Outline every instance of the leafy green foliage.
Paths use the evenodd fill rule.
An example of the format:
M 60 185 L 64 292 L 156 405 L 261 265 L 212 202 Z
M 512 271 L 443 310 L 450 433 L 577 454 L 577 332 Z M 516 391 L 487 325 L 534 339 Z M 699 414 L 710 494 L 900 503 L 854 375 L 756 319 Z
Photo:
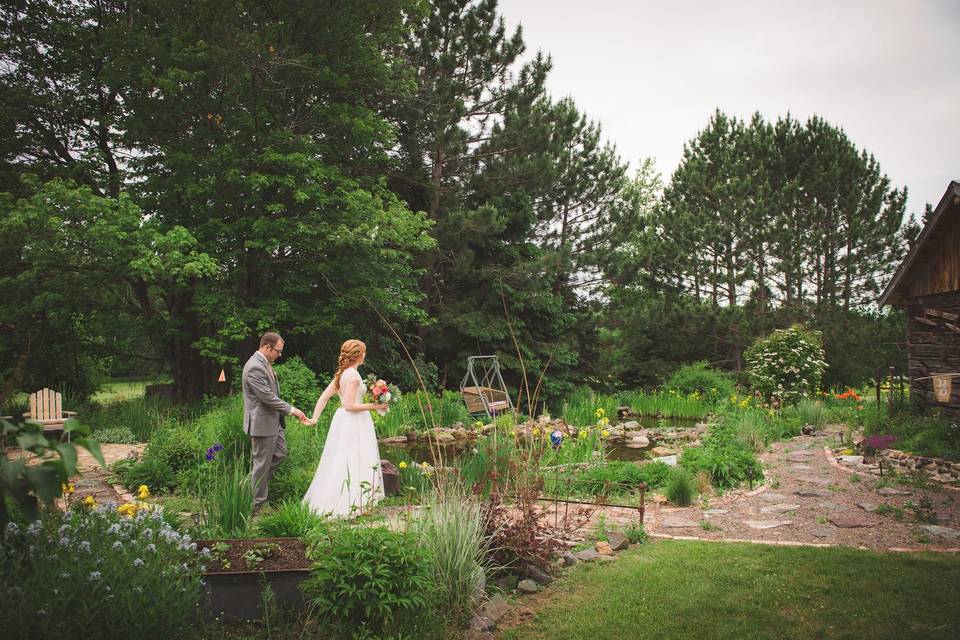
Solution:
M 489 545 L 480 506 L 476 499 L 451 487 L 445 493 L 437 495 L 427 502 L 415 525 L 418 543 L 425 551 L 435 592 L 434 600 L 441 611 L 446 612 L 449 621 L 456 625 L 467 623 L 485 595 L 486 576 L 489 565 L 488 555 Z
M 226 469 L 214 476 L 210 493 L 205 496 L 202 513 L 204 526 L 209 536 L 237 538 L 247 537 L 252 518 L 253 504 L 253 491 L 249 474 L 243 464 L 238 461 L 232 461 L 232 464 L 225 464 Z
M 118 477 L 122 485 L 130 491 L 135 491 L 141 485 L 147 485 L 155 494 L 161 494 L 172 491 L 178 486 L 179 480 L 173 470 L 167 462 L 156 458 L 150 458 L 142 461 L 122 460 L 113 464 L 111 468 Z
M 273 367 L 280 385 L 281 395 L 287 402 L 302 410 L 309 415 L 322 390 L 316 375 L 303 361 L 300 357 L 295 356 Z
M 752 448 L 738 438 L 735 421 L 728 416 L 723 417 L 719 423 L 711 426 L 703 439 L 703 446 L 685 449 L 680 458 L 681 465 L 693 473 L 701 470 L 708 473 L 714 485 L 723 488 L 731 488 L 749 480 L 758 481 L 763 477 L 762 467 Z
M 324 520 L 300 500 L 294 499 L 288 499 L 281 502 L 273 512 L 259 518 L 256 523 L 256 529 L 265 537 L 292 537 L 303 538 L 316 529 L 324 526 Z
M 750 347 L 745 356 L 748 366 L 747 372 L 751 386 L 759 391 L 767 398 L 788 404 L 798 401 L 801 397 L 814 397 L 819 390 L 826 363 L 820 335 L 799 325 L 795 325 L 787 329 L 775 331 L 765 338 L 759 339 Z
M 128 427 L 114 427 L 110 428 L 104 428 L 93 432 L 92 438 L 101 443 L 128 444 L 136 444 L 138 440 L 134 433 Z
M 196 621 L 203 588 L 201 582 L 201 558 L 191 546 L 189 538 L 170 528 L 159 511 L 135 518 L 118 515 L 115 510 L 97 507 L 94 511 L 81 507 L 63 514 L 52 510 L 38 520 L 6 528 L 0 544 L 0 582 L 4 595 L 0 603 L 0 612 L 10 638 L 63 637 L 115 637 L 118 629 L 144 639 L 161 639 L 190 634 Z
M 672 504 L 683 507 L 690 505 L 696 493 L 696 482 L 693 476 L 688 470 L 681 466 L 672 468 L 665 486 L 665 493 L 667 498 Z
M 0 419 L 0 432 L 5 442 L 13 444 L 29 454 L 29 456 L 10 459 L 5 455 L 0 458 L 0 525 L 6 525 L 9 518 L 7 498 L 11 498 L 17 509 L 32 521 L 36 517 L 40 504 L 51 507 L 62 492 L 62 487 L 77 471 L 77 446 L 85 448 L 104 466 L 104 460 L 98 443 L 89 437 L 89 429 L 73 420 L 68 420 L 63 427 L 65 432 L 75 434 L 71 442 L 59 442 L 50 440 L 44 434 L 40 424 L 32 422 L 9 422 Z M 37 464 L 28 464 L 35 460 L 43 460 Z
M 348 638 L 364 634 L 380 637 L 396 633 L 415 633 L 422 628 L 430 612 L 431 570 L 424 553 L 417 546 L 413 537 L 378 527 L 338 527 L 313 539 L 308 554 L 315 562 L 311 575 L 300 588 L 317 615 L 335 636 Z
M 670 376 L 664 384 L 664 389 L 668 391 L 672 390 L 682 395 L 691 395 L 695 393 L 714 400 L 730 397 L 735 391 L 735 383 L 730 374 L 714 369 L 706 361 L 700 361 L 692 364 L 682 366 Z

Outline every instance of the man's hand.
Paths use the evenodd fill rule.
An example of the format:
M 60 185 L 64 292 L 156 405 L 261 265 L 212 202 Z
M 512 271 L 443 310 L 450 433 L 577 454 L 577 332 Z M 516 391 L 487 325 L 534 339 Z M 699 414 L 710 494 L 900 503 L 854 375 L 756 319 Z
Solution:
M 306 423 L 307 419 L 304 413 L 300 410 L 294 407 L 292 413 L 292 415 L 296 417 L 301 423 Z

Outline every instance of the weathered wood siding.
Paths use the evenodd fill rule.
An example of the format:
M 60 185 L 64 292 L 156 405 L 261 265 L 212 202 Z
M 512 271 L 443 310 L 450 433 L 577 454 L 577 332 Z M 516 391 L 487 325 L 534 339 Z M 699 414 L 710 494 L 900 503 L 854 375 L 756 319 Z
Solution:
M 953 203 L 944 213 L 944 217 L 936 229 L 936 234 L 929 237 L 913 264 L 908 275 L 909 280 L 902 286 L 903 296 L 909 298 L 960 291 L 960 203 Z
M 960 376 L 953 378 L 950 402 L 946 404 L 936 402 L 933 392 L 933 381 L 928 377 L 936 373 L 960 373 L 960 331 L 950 328 L 954 326 L 960 329 L 960 323 L 945 319 L 936 312 L 960 316 L 960 291 L 946 294 L 916 297 L 907 300 L 908 373 L 911 380 L 911 393 L 921 398 L 927 405 L 942 408 L 948 415 L 960 419 Z

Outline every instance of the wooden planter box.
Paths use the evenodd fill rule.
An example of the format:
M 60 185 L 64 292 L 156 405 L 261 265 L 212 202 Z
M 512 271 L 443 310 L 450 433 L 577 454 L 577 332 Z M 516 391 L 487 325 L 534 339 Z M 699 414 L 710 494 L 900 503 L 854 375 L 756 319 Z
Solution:
M 204 606 L 209 616 L 228 623 L 262 619 L 264 612 L 264 587 L 269 586 L 273 594 L 276 605 L 281 608 L 298 610 L 304 607 L 305 601 L 299 586 L 310 574 L 309 562 L 305 562 L 303 567 L 270 568 L 270 563 L 264 561 L 264 568 L 248 569 L 244 567 L 227 570 L 213 570 L 203 573 L 204 589 Z M 303 546 L 297 538 L 262 538 L 247 540 L 197 540 L 198 548 L 210 547 L 220 542 L 232 545 L 249 546 L 264 543 Z

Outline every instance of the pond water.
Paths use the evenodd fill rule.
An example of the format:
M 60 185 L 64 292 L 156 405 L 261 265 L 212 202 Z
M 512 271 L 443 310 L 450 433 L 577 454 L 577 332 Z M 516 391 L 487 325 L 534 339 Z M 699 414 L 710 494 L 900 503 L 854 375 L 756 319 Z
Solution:
M 436 465 L 437 444 L 431 448 L 424 440 L 404 445 L 395 445 L 379 444 L 380 456 L 396 463 L 401 460 L 411 460 L 415 462 L 426 462 Z M 608 460 L 629 461 L 643 460 L 648 457 L 649 449 L 658 445 L 657 437 L 650 437 L 650 446 L 644 450 L 627 447 L 628 441 L 612 441 L 605 444 Z M 662 431 L 691 429 L 699 421 L 695 419 L 659 419 L 655 417 L 630 417 L 628 419 L 639 423 L 643 429 L 653 429 Z M 448 463 L 474 448 L 473 443 L 453 443 L 439 446 L 440 453 L 444 461 Z

